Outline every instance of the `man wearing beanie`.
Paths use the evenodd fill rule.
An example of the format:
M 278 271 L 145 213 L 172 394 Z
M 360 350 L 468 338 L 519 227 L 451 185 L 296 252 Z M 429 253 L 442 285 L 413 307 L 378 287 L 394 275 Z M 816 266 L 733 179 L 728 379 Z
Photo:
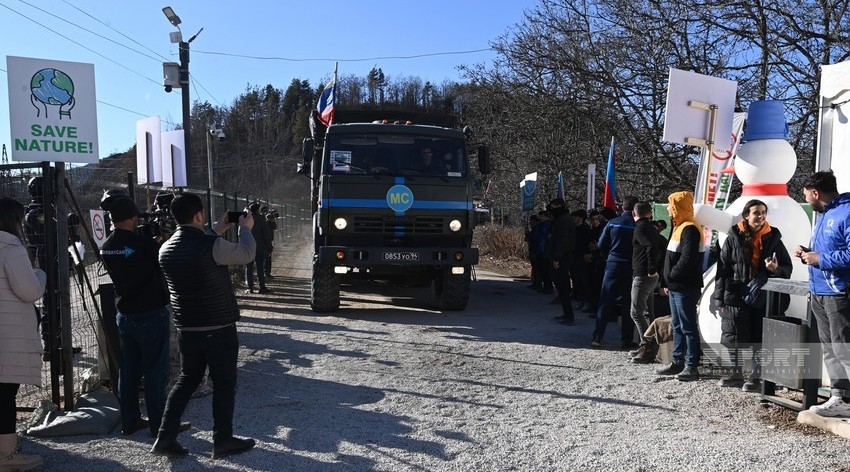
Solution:
M 154 438 L 159 429 L 165 405 L 165 392 L 169 361 L 170 312 L 167 307 L 169 300 L 164 278 L 158 262 L 158 246 L 152 239 L 135 233 L 139 211 L 134 201 L 126 196 L 120 196 L 108 205 L 108 210 L 115 229 L 105 241 L 101 251 L 104 263 L 114 285 L 117 314 L 116 318 L 121 346 L 119 381 L 119 399 L 123 434 L 128 435 L 145 428 Z M 148 420 L 141 418 L 139 406 L 138 384 L 140 377 L 144 377 L 144 391 Z

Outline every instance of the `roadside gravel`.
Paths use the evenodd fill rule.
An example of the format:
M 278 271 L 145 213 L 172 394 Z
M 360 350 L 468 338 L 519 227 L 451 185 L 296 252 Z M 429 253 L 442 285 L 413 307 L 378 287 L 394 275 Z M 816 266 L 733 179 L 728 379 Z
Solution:
M 430 308 L 430 290 L 358 284 L 344 288 L 342 310 L 329 317 L 309 312 L 309 256 L 301 245 L 278 250 L 271 296 L 253 295 L 240 298 L 243 318 L 239 325 L 241 348 L 235 425 L 236 433 L 258 439 L 256 450 L 225 460 L 211 460 L 211 396 L 193 399 L 183 419 L 194 426 L 179 439 L 192 455 L 172 461 L 149 455 L 152 440 L 141 433 L 126 438 L 117 431 L 106 437 L 84 436 L 22 441 L 25 452 L 44 455 L 44 471 L 147 471 L 151 470 L 324 471 L 780 471 L 850 470 L 847 441 L 797 424 L 790 411 L 760 404 L 756 396 L 715 386 L 716 372 L 699 382 L 685 383 L 652 374 L 656 366 L 628 364 L 626 354 L 613 345 L 619 329 L 610 325 L 604 349 L 589 349 L 592 321 L 582 312 L 576 326 L 566 327 L 551 320 L 560 311 L 550 298 L 525 288 L 526 282 L 479 270 L 467 311 L 442 314 Z

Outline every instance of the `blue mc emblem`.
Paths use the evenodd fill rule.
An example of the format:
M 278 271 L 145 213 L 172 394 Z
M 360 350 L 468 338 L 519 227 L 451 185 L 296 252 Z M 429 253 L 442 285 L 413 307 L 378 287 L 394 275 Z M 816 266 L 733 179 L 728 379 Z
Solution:
M 412 191 L 406 185 L 395 185 L 389 189 L 386 199 L 389 208 L 396 212 L 405 212 L 413 205 L 414 199 Z

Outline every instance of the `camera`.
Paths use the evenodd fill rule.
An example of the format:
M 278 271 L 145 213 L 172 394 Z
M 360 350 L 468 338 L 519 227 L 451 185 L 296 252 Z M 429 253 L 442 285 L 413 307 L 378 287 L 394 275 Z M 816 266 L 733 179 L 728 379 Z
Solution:
M 219 141 L 223 141 L 227 138 L 222 128 L 218 127 L 219 128 L 211 127 L 209 130 L 210 135 L 214 137 L 217 137 Z
M 139 234 L 153 238 L 162 238 L 167 239 L 176 229 L 176 223 L 170 211 L 170 205 L 174 198 L 174 194 L 162 192 L 157 194 L 154 201 L 154 206 L 149 209 L 149 211 L 141 213 L 139 217 L 139 224 L 137 227 Z
M 228 223 L 238 224 L 239 222 L 239 217 L 242 216 L 247 216 L 247 212 L 245 211 L 240 212 L 238 211 L 228 211 L 227 213 L 227 217 Z

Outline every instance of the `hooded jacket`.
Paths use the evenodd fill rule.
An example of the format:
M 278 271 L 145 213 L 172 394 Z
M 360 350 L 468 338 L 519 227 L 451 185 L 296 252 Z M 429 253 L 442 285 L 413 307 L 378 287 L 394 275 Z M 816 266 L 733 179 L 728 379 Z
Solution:
M 826 206 L 824 214 L 819 217 L 814 230 L 811 249 L 819 255 L 819 267 L 808 266 L 811 293 L 817 295 L 836 296 L 845 294 L 850 278 L 850 193 L 843 193 L 834 199 Z
M 671 291 L 698 289 L 703 286 L 702 273 L 702 265 L 705 249 L 702 236 L 703 232 L 702 227 L 694 220 L 693 193 L 686 191 L 672 193 L 668 199 L 671 211 L 671 218 L 674 228 L 667 246 L 664 268 L 664 282 Z
M 37 319 L 33 303 L 43 296 L 46 285 L 46 274 L 40 269 L 33 269 L 24 246 L 17 236 L 0 230 L 0 383 L 41 385 L 41 358 L 42 348 L 37 326 Z

